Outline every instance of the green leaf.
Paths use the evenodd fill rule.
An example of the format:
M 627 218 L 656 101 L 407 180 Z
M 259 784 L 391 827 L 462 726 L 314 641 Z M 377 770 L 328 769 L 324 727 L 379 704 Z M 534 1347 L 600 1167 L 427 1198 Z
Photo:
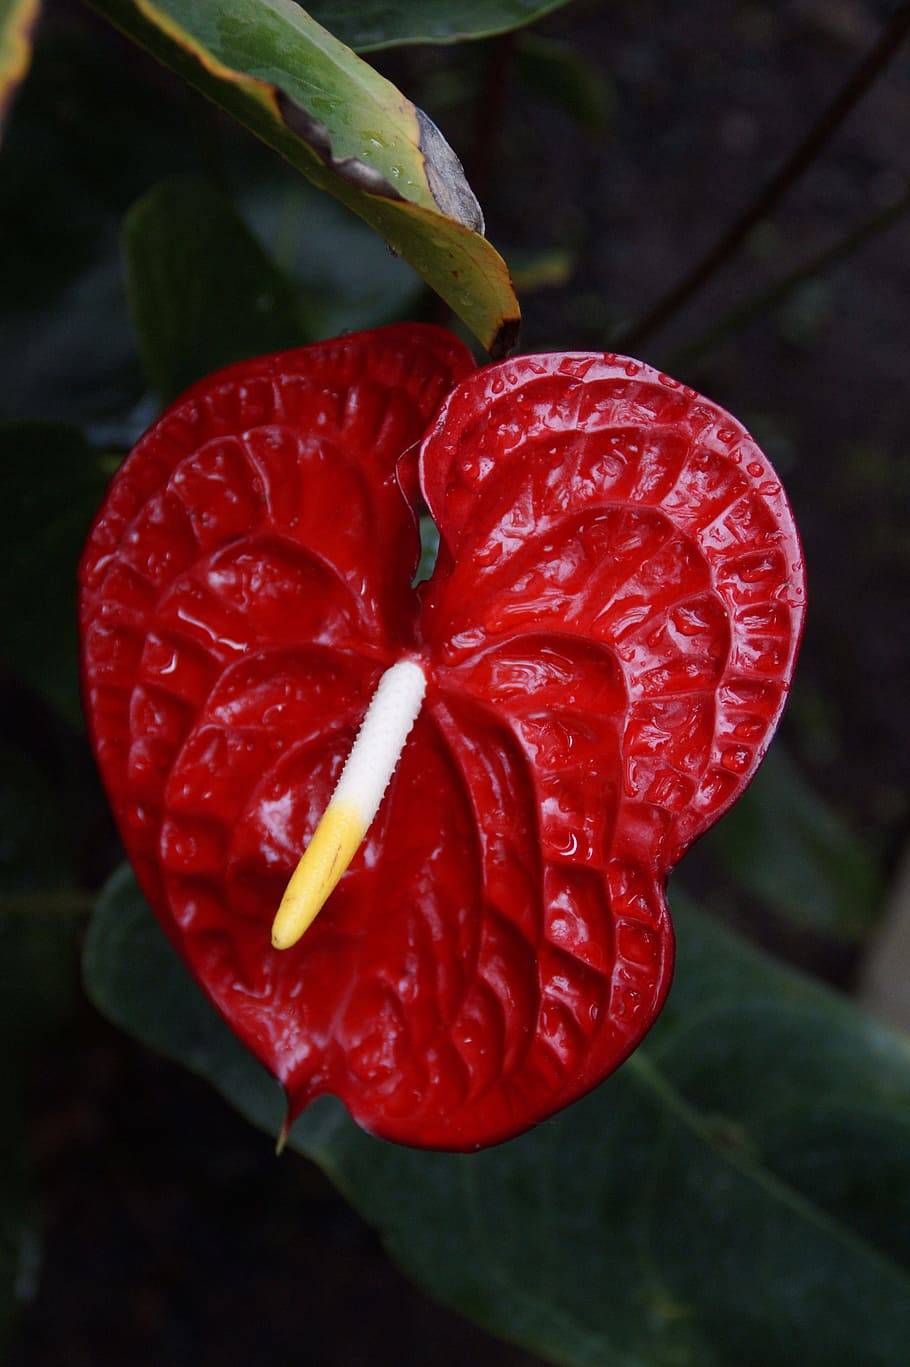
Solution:
M 130 304 L 146 378 L 161 398 L 170 401 L 197 379 L 233 361 L 302 344 L 314 338 L 304 322 L 305 308 L 290 281 L 275 267 L 226 198 L 203 182 L 177 177 L 157 185 L 131 210 L 124 224 L 124 249 Z
M 81 726 L 78 680 L 76 626 L 76 569 L 84 540 L 112 469 L 109 460 L 92 449 L 78 431 L 57 423 L 0 423 L 0 463 L 4 485 L 0 553 L 0 656 L 71 723 Z
M 774 964 L 681 902 L 677 978 L 664 1015 L 644 1045 L 615 1076 L 580 1103 L 521 1138 L 474 1156 L 422 1153 L 373 1140 L 356 1128 L 336 1101 L 323 1098 L 296 1124 L 290 1143 L 317 1161 L 383 1237 L 390 1253 L 427 1292 L 502 1336 L 560 1363 L 591 1367 L 754 1367 L 789 1361 L 804 1367 L 904 1367 L 910 1353 L 910 1060 L 907 1045 L 843 1002 Z M 127 872 L 120 872 L 101 901 L 90 929 L 85 958 L 86 985 L 100 1010 L 134 1035 L 207 1077 L 245 1116 L 274 1133 L 282 1111 L 276 1089 L 204 1002 L 160 934 Z
M 241 210 L 271 254 L 305 296 L 307 317 L 312 333 L 321 338 L 335 336 L 346 330 L 359 330 L 419 317 L 427 297 L 421 280 L 407 264 L 390 251 L 380 238 L 338 202 L 296 176 L 289 185 L 282 166 L 282 184 L 271 187 L 261 185 L 241 197 Z M 300 222 L 307 224 L 305 236 L 297 229 Z
M 179 83 L 162 82 L 162 74 L 142 53 L 108 32 L 91 14 L 75 11 L 62 28 L 50 13 L 40 31 L 33 70 L 17 104 L 3 151 L 0 202 L 0 410 L 8 418 L 38 415 L 92 426 L 105 441 L 112 430 L 124 444 L 138 434 L 142 420 L 132 414 L 144 387 L 131 327 L 118 245 L 125 213 L 166 175 L 201 171 L 201 153 L 215 154 L 222 143 L 243 218 L 294 278 L 306 336 L 331 336 L 345 329 L 375 326 L 414 314 L 426 297 L 420 278 L 342 204 L 320 192 Z M 247 319 L 241 313 L 230 322 L 243 336 Z
M 188 125 L 186 101 L 162 99 L 161 76 L 140 57 L 117 40 L 98 42 L 109 35 L 94 17 L 73 8 L 64 23 L 49 13 L 40 27 L 32 70 L 16 104 L 3 147 L 3 172 L 0 179 L 0 412 L 5 417 L 55 419 L 83 424 L 100 420 L 121 422 L 142 395 L 142 378 L 132 339 L 118 251 L 122 215 L 148 186 L 165 174 L 198 165 L 198 146 Z
M 0 134 L 5 114 L 11 105 L 16 92 L 29 69 L 32 48 L 31 37 L 40 12 L 40 0 L 0 0 Z
M 250 128 L 319 187 L 336 196 L 380 234 L 437 291 L 492 353 L 502 354 L 515 343 L 519 309 L 505 263 L 481 235 L 482 216 L 456 157 L 430 120 L 387 81 L 319 25 L 301 7 L 280 0 L 93 0 L 94 7 Z
M 405 3 L 401 0 L 318 0 L 307 7 L 317 20 L 350 47 L 363 51 L 407 44 L 449 44 L 465 40 L 480 39 L 511 31 L 532 23 L 567 4 L 569 0 L 422 0 L 419 5 Z
M 704 838 L 702 849 L 718 861 L 730 877 L 788 925 L 846 940 L 860 939 L 875 922 L 882 894 L 877 864 L 846 826 L 814 792 L 778 745 L 770 751 L 749 789 L 722 822 Z
M 250 1121 L 277 1136 L 284 1117 L 284 1098 L 279 1086 L 238 1042 L 195 986 L 169 946 L 144 901 L 129 867 L 125 864 L 109 879 L 91 921 L 84 949 L 83 974 L 88 993 L 100 1011 L 130 1034 L 180 1062 L 191 1070 L 209 1079 Z

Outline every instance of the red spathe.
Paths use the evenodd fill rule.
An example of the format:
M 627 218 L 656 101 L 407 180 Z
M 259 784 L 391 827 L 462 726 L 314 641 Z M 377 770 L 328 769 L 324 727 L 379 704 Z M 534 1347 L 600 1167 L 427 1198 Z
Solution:
M 194 386 L 143 438 L 113 481 L 82 558 L 80 607 L 85 698 L 95 750 L 130 859 L 158 918 L 197 979 L 238 1035 L 286 1086 L 292 1116 L 323 1091 L 339 1095 L 362 1126 L 393 1141 L 468 1150 L 511 1137 L 583 1094 L 624 1060 L 653 1023 L 669 987 L 674 945 L 664 892 L 668 870 L 746 787 L 777 724 L 792 672 L 805 608 L 802 558 L 790 511 L 772 468 L 739 424 L 717 406 L 640 363 L 607 355 L 528 356 L 477 371 L 462 344 L 437 328 L 405 324 L 236 365 Z M 428 678 L 427 698 L 375 823 L 346 875 L 311 929 L 291 951 L 271 948 L 270 926 L 288 878 L 326 805 L 380 674 L 403 655 L 419 660 Z M 442 535 L 439 564 L 427 584 L 411 589 L 419 546 L 413 507 L 417 479 Z

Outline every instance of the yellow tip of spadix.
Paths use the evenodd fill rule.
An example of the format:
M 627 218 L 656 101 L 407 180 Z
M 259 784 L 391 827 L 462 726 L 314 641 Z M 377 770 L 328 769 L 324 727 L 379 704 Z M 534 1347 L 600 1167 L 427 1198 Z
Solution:
M 348 867 L 365 835 L 366 826 L 359 808 L 352 802 L 343 799 L 330 802 L 286 889 L 272 926 L 271 940 L 274 948 L 280 950 L 287 949 L 296 944 L 312 923 Z

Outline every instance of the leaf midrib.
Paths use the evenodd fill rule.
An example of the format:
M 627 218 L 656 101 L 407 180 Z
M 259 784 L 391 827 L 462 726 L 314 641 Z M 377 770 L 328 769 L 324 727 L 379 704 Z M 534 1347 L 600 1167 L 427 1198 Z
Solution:
M 857 1255 L 867 1259 L 882 1272 L 901 1283 L 905 1291 L 910 1295 L 910 1271 L 888 1258 L 866 1239 L 830 1216 L 797 1189 L 741 1150 L 724 1144 L 698 1111 L 666 1078 L 658 1066 L 640 1048 L 624 1065 L 642 1086 L 654 1094 L 686 1129 L 709 1149 L 717 1159 L 760 1188 L 769 1199 L 782 1205 L 824 1235 L 836 1241 Z

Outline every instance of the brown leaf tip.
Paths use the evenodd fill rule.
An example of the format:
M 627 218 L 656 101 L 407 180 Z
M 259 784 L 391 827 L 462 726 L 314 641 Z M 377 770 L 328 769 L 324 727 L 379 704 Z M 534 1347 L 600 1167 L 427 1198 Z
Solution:
M 497 330 L 488 348 L 490 356 L 492 361 L 499 361 L 507 358 L 515 349 L 518 343 L 520 333 L 521 321 L 520 317 L 504 319 Z

